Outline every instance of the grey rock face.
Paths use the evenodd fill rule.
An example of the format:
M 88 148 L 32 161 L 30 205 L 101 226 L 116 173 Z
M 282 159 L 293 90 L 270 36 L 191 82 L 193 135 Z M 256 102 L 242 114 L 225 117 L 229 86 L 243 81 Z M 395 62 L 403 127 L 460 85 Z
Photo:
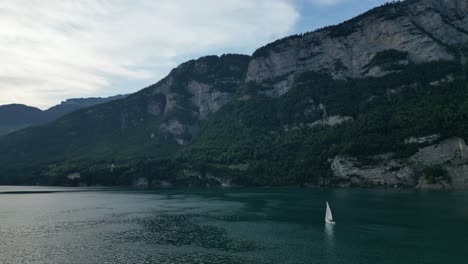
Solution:
M 468 42 L 468 8 L 467 1 L 461 0 L 421 0 L 419 1 L 407 1 L 407 4 L 399 4 L 394 7 L 378 8 L 342 25 L 313 32 L 300 37 L 293 37 L 278 41 L 258 50 L 254 55 L 247 72 L 247 81 L 263 84 L 268 83 L 273 89 L 264 93 L 273 97 L 281 96 L 289 90 L 293 84 L 296 77 L 305 72 L 327 72 L 337 79 L 352 77 L 357 78 L 371 76 L 378 77 L 390 72 L 377 66 L 369 67 L 370 62 L 380 51 L 393 50 L 408 53 L 408 61 L 397 62 L 405 64 L 409 61 L 417 63 L 444 60 L 454 60 L 455 58 L 449 47 L 454 46 Z M 341 30 L 346 32 L 337 35 Z
M 424 167 L 442 164 L 449 164 L 453 166 L 462 165 L 468 162 L 468 149 L 466 145 L 464 140 L 459 138 L 454 138 L 452 139 L 446 140 L 438 144 L 423 148 L 418 151 L 415 155 L 410 158 L 411 163 L 415 166 L 419 168 L 424 168 Z
M 454 166 L 450 166 L 447 168 L 450 176 L 451 176 L 451 184 L 454 188 L 461 189 L 468 189 L 468 164 L 463 164 L 465 165 Z
M 184 134 L 186 132 L 184 124 L 177 120 L 169 120 L 160 125 L 160 129 L 163 131 L 165 131 L 175 136 L 180 136 Z
M 198 116 L 201 120 L 206 119 L 209 114 L 218 111 L 220 108 L 231 100 L 234 94 L 227 92 L 214 91 L 212 85 L 207 84 L 194 81 L 190 81 L 187 87 L 189 92 L 193 95 L 191 99 L 192 104 L 198 109 Z
M 183 145 L 189 143 L 189 139 L 198 131 L 197 121 L 206 119 L 210 114 L 215 112 L 231 100 L 242 82 L 250 57 L 243 55 L 225 55 L 220 57 L 214 56 L 205 57 L 187 62 L 174 69 L 168 76 L 158 83 L 148 88 L 143 91 L 147 107 L 147 113 L 154 116 L 162 116 L 163 120 L 159 127 L 160 132 L 170 134 L 178 144 Z
M 441 135 L 435 134 L 434 135 L 430 135 L 422 137 L 410 137 L 404 140 L 405 144 L 418 144 L 431 143 L 439 139 Z
M 390 155 L 382 155 L 374 158 L 380 161 L 374 165 L 361 165 L 358 160 L 352 157 L 348 157 L 338 156 L 332 161 L 331 166 L 335 178 L 342 185 L 353 185 L 392 186 L 398 184 L 415 187 L 421 189 L 446 189 L 450 188 L 461 189 L 468 189 L 468 147 L 463 139 L 457 138 L 452 138 L 430 146 L 422 148 L 414 155 L 408 159 L 403 160 L 399 159 L 392 159 Z M 426 178 L 424 174 L 424 169 L 435 165 L 440 166 L 446 170 L 450 181 L 444 181 L 436 183 L 430 183 Z
M 333 116 L 327 117 L 321 120 L 315 122 L 311 124 L 311 127 L 318 126 L 316 125 L 321 125 L 336 126 L 341 124 L 347 122 L 353 121 L 353 118 L 348 116 L 342 116 L 336 115 L 338 116 Z
M 344 123 L 353 121 L 354 120 L 352 117 L 346 116 L 331 116 L 316 121 L 311 123 L 301 123 L 295 124 L 291 126 L 285 126 L 282 128 L 286 131 L 290 131 L 300 129 L 308 128 L 312 128 L 320 126 L 328 126 L 332 127 L 337 126 Z
M 401 185 L 412 186 L 416 183 L 414 170 L 402 161 L 398 161 L 385 157 L 379 164 L 375 165 L 361 166 L 355 158 L 338 156 L 332 161 L 331 167 L 334 173 L 335 178 L 341 182 L 341 185 L 354 185 L 361 186 L 365 185 L 378 186 L 386 186 Z

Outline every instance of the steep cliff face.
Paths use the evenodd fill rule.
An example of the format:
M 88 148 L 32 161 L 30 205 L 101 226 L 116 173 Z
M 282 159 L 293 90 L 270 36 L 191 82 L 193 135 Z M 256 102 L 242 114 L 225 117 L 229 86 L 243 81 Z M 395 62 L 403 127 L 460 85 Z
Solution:
M 148 113 L 155 116 L 159 116 L 163 117 L 163 121 L 159 127 L 160 132 L 171 134 L 180 146 L 189 143 L 191 139 L 198 129 L 198 121 L 205 120 L 209 114 L 216 112 L 224 105 L 230 101 L 245 78 L 245 73 L 250 57 L 243 55 L 224 55 L 220 57 L 214 56 L 210 56 L 187 62 L 174 69 L 167 77 L 158 83 L 146 89 L 138 95 L 148 99 L 147 104 Z
M 275 97 L 285 94 L 294 84 L 298 76 L 305 72 L 326 72 L 339 79 L 347 78 L 378 77 L 399 70 L 399 66 L 411 63 L 419 63 L 443 60 L 454 60 L 457 46 L 464 44 L 468 41 L 468 11 L 467 2 L 463 0 L 422 0 L 391 4 L 377 8 L 342 24 L 299 36 L 288 37 L 261 48 L 255 52 L 247 73 L 247 80 L 270 88 L 268 95 Z
M 380 162 L 376 164 L 370 165 L 362 165 L 356 158 L 337 156 L 332 162 L 331 167 L 333 171 L 335 184 L 342 187 L 353 186 L 388 186 L 392 187 L 396 185 L 399 186 L 415 186 L 417 181 L 414 170 L 410 167 L 402 160 L 395 160 L 387 156 L 373 157 Z
M 125 98 L 75 112 L 45 126 L 28 129 L 0 138 L 0 183 L 67 184 L 79 174 L 79 184 L 132 184 L 149 186 L 204 185 L 316 185 L 331 184 L 342 186 L 400 186 L 426 189 L 468 188 L 468 158 L 466 142 L 468 138 L 468 94 L 466 58 L 468 54 L 468 2 L 464 0 L 409 0 L 384 5 L 342 24 L 302 35 L 285 38 L 257 50 L 252 57 L 241 55 L 209 56 L 183 63 L 161 81 Z
M 448 189 L 453 188 L 460 189 L 464 189 L 468 188 L 468 148 L 464 140 L 460 138 L 451 138 L 430 146 L 422 147 L 413 155 L 407 159 L 394 158 L 392 154 L 381 155 L 372 157 L 374 161 L 372 165 L 362 165 L 356 158 L 339 156 L 335 157 L 331 164 L 336 184 L 343 186 L 398 186 L 415 187 L 421 189 Z
M 123 159 L 156 155 L 167 155 L 174 152 L 177 147 L 190 143 L 197 136 L 199 121 L 206 119 L 210 114 L 216 111 L 234 96 L 239 85 L 243 80 L 250 57 L 243 55 L 225 55 L 220 57 L 216 56 L 205 57 L 187 62 L 174 69 L 168 76 L 159 82 L 138 92 L 120 100 L 116 100 L 77 111 L 44 126 L 23 130 L 1 139 L 0 144 L 4 154 L 0 158 L 0 162 L 5 162 L 14 158 L 15 162 L 24 161 L 34 162 L 58 160 L 67 158 L 73 160 L 80 158 L 91 160 L 115 158 Z

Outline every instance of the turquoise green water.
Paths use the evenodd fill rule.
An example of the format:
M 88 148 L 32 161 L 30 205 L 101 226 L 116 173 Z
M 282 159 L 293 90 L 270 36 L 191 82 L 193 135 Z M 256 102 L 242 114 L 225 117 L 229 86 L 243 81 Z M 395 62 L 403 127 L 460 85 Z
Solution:
M 468 263 L 468 192 L 430 192 L 363 190 L 267 189 L 207 190 L 184 189 L 146 192 L 108 190 L 69 189 L 0 187 L 0 263 L 209 263 L 373 263 Z M 330 202 L 337 222 L 336 226 L 327 228 L 324 222 L 325 200 Z

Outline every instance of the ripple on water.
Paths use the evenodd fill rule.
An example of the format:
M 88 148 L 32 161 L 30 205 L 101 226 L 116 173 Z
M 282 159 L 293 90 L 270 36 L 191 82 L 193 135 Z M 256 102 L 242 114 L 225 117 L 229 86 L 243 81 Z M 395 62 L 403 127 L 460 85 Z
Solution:
M 2 195 L 0 201 L 0 263 L 64 263 L 77 264 L 128 263 L 168 264 L 217 263 L 235 264 L 239 263 L 270 264 L 342 263 L 355 264 L 379 263 L 383 264 L 400 263 L 465 263 L 468 256 L 466 228 L 468 194 L 457 195 L 456 199 L 450 194 L 425 195 L 385 192 L 348 191 L 327 192 L 303 189 L 285 190 L 252 191 L 232 190 L 211 192 L 207 191 L 192 193 L 186 189 L 179 191 L 168 191 L 168 195 L 145 192 L 111 192 Z M 339 223 L 330 230 L 325 229 L 323 224 L 324 200 L 331 200 Z M 406 206 L 400 206 L 403 197 Z M 173 196 L 174 192 L 186 194 Z

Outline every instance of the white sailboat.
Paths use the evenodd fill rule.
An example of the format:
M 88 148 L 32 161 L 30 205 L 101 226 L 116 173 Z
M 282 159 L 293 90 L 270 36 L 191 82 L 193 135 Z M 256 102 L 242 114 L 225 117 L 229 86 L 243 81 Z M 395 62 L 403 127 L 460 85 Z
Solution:
M 328 202 L 326 202 L 326 209 L 325 222 L 328 224 L 335 224 L 335 220 L 334 222 L 333 217 L 331 210 L 331 209 Z

